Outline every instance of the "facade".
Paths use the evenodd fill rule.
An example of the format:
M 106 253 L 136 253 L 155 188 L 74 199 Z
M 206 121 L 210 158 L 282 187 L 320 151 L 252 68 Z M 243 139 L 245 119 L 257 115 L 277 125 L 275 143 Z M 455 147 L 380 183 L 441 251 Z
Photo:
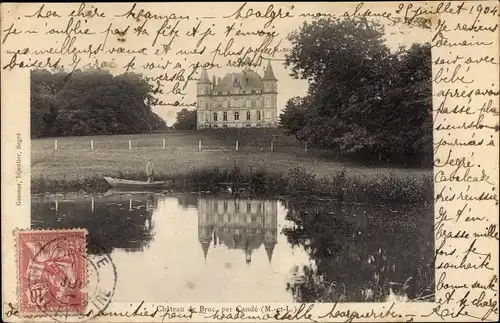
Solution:
M 277 80 L 274 75 L 270 61 L 269 61 L 265 70 L 263 77 L 249 68 L 245 68 L 241 73 L 229 73 L 221 79 L 214 76 L 211 82 L 207 72 L 204 68 L 197 84 L 197 129 L 212 128 L 244 127 L 248 128 L 263 127 L 277 127 Z
M 240 249 L 245 256 L 245 260 L 247 264 L 251 263 L 252 252 L 262 247 L 265 249 L 270 264 L 271 263 L 274 248 L 277 242 L 277 201 L 251 200 L 242 200 L 227 198 L 200 198 L 198 201 L 198 238 L 204 254 L 205 260 L 209 252 L 210 246 L 224 245 L 229 249 Z

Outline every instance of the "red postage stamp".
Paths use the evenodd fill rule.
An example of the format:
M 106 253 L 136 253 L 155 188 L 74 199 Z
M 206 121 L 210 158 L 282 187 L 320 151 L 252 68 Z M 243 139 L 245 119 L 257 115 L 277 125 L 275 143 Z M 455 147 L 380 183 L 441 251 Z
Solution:
M 25 315 L 39 315 L 50 316 L 59 314 L 64 315 L 79 315 L 85 310 L 86 296 L 84 289 L 87 280 L 86 255 L 86 239 L 87 231 L 83 229 L 73 230 L 44 230 L 22 231 L 16 232 L 17 240 L 19 299 L 19 313 Z

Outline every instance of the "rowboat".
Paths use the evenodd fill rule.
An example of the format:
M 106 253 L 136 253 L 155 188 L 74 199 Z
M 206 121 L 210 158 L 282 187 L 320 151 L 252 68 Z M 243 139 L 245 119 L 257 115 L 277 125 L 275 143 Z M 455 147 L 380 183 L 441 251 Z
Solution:
M 124 188 L 133 189 L 160 189 L 168 187 L 173 181 L 157 181 L 149 182 L 132 180 L 116 178 L 104 176 L 104 178 L 112 187 L 126 189 Z

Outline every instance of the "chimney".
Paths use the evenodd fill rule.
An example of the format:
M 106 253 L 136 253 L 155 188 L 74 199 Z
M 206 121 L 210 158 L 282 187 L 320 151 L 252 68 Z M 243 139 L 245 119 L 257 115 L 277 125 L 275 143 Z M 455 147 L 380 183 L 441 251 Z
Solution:
M 221 77 L 218 77 L 217 82 L 217 84 L 220 84 L 221 80 Z
M 216 86 L 216 77 L 217 76 L 213 75 L 212 80 L 213 88 L 217 87 Z

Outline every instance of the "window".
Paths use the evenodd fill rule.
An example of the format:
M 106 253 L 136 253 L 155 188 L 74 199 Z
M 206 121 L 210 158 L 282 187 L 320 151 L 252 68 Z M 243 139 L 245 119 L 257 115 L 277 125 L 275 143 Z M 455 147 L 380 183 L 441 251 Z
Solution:
M 255 90 L 251 90 L 251 93 L 254 94 L 256 93 Z
M 261 112 L 259 111 L 257 111 L 257 120 L 261 120 Z
M 251 106 L 254 107 L 256 106 L 256 100 L 251 100 Z
M 206 95 L 210 94 L 210 88 L 208 87 L 206 88 L 205 89 L 205 94 L 208 94 Z
M 227 128 L 228 127 L 226 123 L 225 125 L 224 123 L 223 128 Z
M 235 112 L 234 115 L 234 120 L 237 121 L 239 120 L 239 112 Z
M 218 121 L 218 119 L 217 112 L 214 112 L 213 115 L 213 121 Z
M 223 112 L 223 121 L 227 121 L 227 112 Z
M 265 117 L 266 119 L 270 119 L 271 117 L 271 111 L 267 110 L 266 112 L 265 110 Z
M 247 203 L 247 212 L 251 212 L 251 204 L 249 203 Z
M 250 124 L 246 124 L 246 127 L 249 128 L 250 128 L 251 125 Z
M 215 108 L 216 106 L 216 101 L 213 101 L 212 103 L 212 107 Z
M 212 128 L 218 128 L 218 125 L 216 124 L 212 126 L 214 127 Z
M 262 211 L 262 204 L 260 203 L 259 202 L 257 206 L 259 207 L 257 208 L 259 213 L 263 212 Z
M 208 122 L 209 120 L 209 116 L 208 112 L 205 116 L 205 122 Z
M 222 104 L 224 108 L 227 108 L 228 102 L 227 100 L 223 100 L 223 103 Z
M 218 210 L 218 201 L 215 201 L 214 206 L 214 211 L 217 212 Z
M 256 124 L 257 127 L 261 127 L 261 124 L 259 123 Z
M 267 83 L 265 86 L 265 91 L 268 92 L 269 90 L 269 86 Z
M 200 120 L 201 122 L 204 118 L 204 113 L 202 112 L 200 112 Z
M 246 107 L 250 107 L 251 105 L 251 101 L 252 100 L 248 99 L 246 101 Z
M 205 107 L 205 103 L 204 100 L 200 100 L 200 108 L 204 108 Z
M 261 102 L 260 99 L 257 99 L 256 102 L 257 107 L 260 107 L 261 106 Z
M 269 98 L 265 98 L 265 107 L 269 107 L 270 105 L 270 103 Z
M 228 209 L 228 204 L 225 200 L 223 205 L 224 211 L 227 211 Z
M 249 110 L 246 114 L 246 120 L 251 120 L 251 114 Z
M 238 211 L 239 211 L 240 207 L 240 206 L 239 202 L 235 202 L 235 210 Z

